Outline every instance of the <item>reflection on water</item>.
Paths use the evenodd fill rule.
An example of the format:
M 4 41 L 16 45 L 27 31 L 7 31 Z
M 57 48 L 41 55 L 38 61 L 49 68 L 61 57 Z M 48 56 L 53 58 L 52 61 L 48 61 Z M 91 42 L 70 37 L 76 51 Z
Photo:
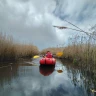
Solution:
M 31 65 L 34 64 L 31 62 L 30 62 L 27 64 L 23 62 L 23 63 L 14 64 L 5 68 L 1 68 L 0 71 L 0 96 L 36 96 L 96 96 L 96 94 L 91 92 L 90 88 L 91 89 L 95 89 L 96 85 L 96 78 L 95 74 L 89 73 L 84 70 L 78 69 L 80 68 L 75 68 L 70 64 L 67 62 L 62 62 L 57 60 L 57 62 L 55 66 L 39 66 L 39 62 L 38 64 L 39 59 L 35 60 L 34 61 L 34 62 L 36 61 L 36 66 Z
M 48 76 L 53 73 L 55 66 L 39 66 L 39 70 L 42 75 L 47 76 Z

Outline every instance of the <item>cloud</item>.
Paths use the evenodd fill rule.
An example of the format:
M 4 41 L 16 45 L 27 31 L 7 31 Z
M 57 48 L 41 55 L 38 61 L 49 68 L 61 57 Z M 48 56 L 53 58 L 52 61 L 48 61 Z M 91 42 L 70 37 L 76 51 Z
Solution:
M 96 14 L 96 9 L 95 4 L 96 6 L 96 1 L 94 0 L 71 0 L 73 1 L 67 0 L 56 0 L 56 7 L 54 11 L 55 16 L 56 16 L 63 20 L 65 19 L 69 20 L 69 21 L 79 25 L 80 26 L 79 24 L 83 24 L 81 26 L 83 25 L 84 27 L 86 23 L 89 24 L 94 24 L 95 22 L 94 21 Z
M 1 30 L 5 31 L 8 34 L 12 34 L 15 39 L 18 39 L 18 41 L 28 42 L 31 43 L 31 42 L 38 46 L 38 47 L 42 49 L 42 48 L 54 45 L 57 45 L 55 44 L 60 42 L 59 41 L 54 29 L 52 26 L 52 21 L 51 21 L 53 17 L 51 13 L 51 12 L 54 8 L 53 9 L 54 5 L 51 1 L 51 3 L 52 7 L 48 6 L 50 5 L 50 1 L 47 1 L 47 2 L 44 0 L 41 2 L 41 0 L 37 1 L 39 0 L 34 1 L 28 0 L 5 0 L 5 2 L 2 0 L 0 3 L 1 4 L 0 11 L 0 26 Z
M 63 20 L 65 19 L 75 24 L 81 28 L 85 30 L 86 30 L 91 26 L 95 24 L 96 10 L 96 6 L 95 8 L 96 2 L 95 0 L 72 0 L 74 1 L 66 0 L 26 0 L 0 0 L 0 30 L 4 32 L 6 32 L 6 34 L 9 34 L 13 36 L 16 41 L 20 42 L 33 43 L 41 49 L 55 46 L 59 44 L 64 44 L 62 43 L 67 42 L 69 36 L 75 34 L 77 34 L 77 32 L 75 33 L 74 31 L 70 30 L 59 30 L 51 26 L 55 25 L 59 25 L 63 26 L 74 27 Z

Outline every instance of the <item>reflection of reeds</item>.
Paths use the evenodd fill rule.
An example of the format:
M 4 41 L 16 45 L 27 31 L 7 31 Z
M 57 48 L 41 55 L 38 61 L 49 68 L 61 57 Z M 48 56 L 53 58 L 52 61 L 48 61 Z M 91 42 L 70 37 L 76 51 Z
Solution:
M 38 54 L 38 50 L 36 46 L 32 45 L 28 44 L 30 45 L 22 44 L 15 44 L 13 41 L 12 37 L 4 35 L 5 34 L 0 33 L 0 61 L 13 60 L 14 60 L 20 57 L 31 57 L 36 54 Z

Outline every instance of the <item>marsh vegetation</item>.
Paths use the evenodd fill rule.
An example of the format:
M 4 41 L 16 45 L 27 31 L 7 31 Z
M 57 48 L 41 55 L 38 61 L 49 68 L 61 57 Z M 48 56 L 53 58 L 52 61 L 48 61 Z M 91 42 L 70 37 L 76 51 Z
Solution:
M 0 61 L 7 61 L 12 60 L 10 61 L 17 60 L 19 58 L 25 58 L 23 57 L 32 58 L 33 55 L 38 54 L 38 52 L 39 52 L 37 47 L 31 44 L 21 44 L 14 42 L 13 38 L 10 36 L 8 36 L 5 34 L 0 33 Z
M 60 58 L 64 59 L 64 60 L 66 59 L 72 61 L 75 66 L 78 66 L 84 70 L 86 70 L 86 72 L 91 72 L 89 73 L 95 74 L 96 72 L 96 32 L 94 29 L 94 31 L 90 33 L 85 33 L 88 35 L 82 34 L 84 35 L 78 34 L 71 37 L 69 37 L 68 41 L 68 45 L 66 46 L 54 48 L 48 48 L 44 50 L 42 50 L 42 53 L 46 52 L 48 50 L 52 52 L 54 54 L 58 53 L 59 52 L 63 52 L 63 54 Z

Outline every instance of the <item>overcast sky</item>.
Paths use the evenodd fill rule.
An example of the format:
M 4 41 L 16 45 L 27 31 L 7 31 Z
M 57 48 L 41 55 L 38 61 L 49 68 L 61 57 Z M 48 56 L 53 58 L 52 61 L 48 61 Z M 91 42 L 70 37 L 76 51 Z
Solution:
M 2 32 L 6 32 L 6 34 L 12 35 L 16 42 L 31 43 L 32 43 L 37 46 L 38 46 L 39 49 L 43 49 L 49 47 L 55 47 L 58 45 L 62 44 L 67 43 L 68 37 L 74 35 L 78 33 L 76 32 L 71 30 L 65 29 L 67 30 L 60 30 L 56 28 L 53 27 L 53 25 L 58 25 L 65 26 L 69 27 L 74 28 L 73 26 L 64 21 L 65 20 L 69 21 L 73 23 L 78 26 L 84 30 L 87 30 L 96 23 L 96 0 L 0 0 L 0 31 Z

